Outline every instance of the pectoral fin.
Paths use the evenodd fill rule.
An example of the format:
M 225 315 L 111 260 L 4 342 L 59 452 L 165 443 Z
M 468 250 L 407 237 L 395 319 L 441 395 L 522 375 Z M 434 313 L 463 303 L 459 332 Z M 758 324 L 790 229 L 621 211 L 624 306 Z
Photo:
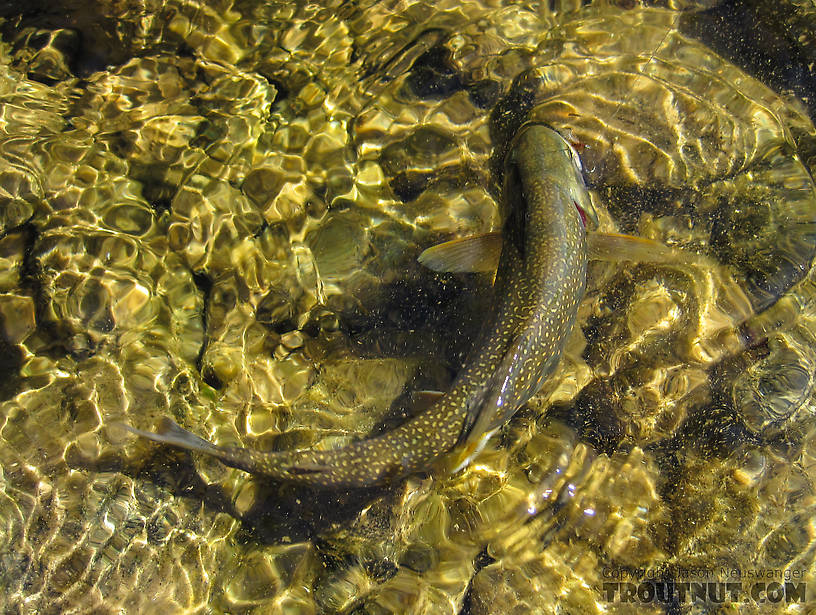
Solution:
M 497 269 L 502 247 L 502 236 L 497 231 L 463 238 L 456 239 L 439 244 L 427 249 L 420 254 L 418 261 L 427 268 L 440 272 L 493 272 Z
M 699 260 L 696 254 L 691 253 L 668 246 L 658 241 L 642 237 L 623 234 L 611 233 L 587 232 L 587 243 L 588 255 L 591 260 L 600 260 L 616 262 L 625 261 L 656 263 L 693 263 Z

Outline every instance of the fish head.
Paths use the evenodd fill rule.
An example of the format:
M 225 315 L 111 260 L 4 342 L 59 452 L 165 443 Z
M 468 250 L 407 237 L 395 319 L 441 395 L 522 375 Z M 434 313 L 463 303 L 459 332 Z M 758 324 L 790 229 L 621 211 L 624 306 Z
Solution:
M 547 169 L 547 175 L 572 201 L 578 211 L 587 230 L 594 230 L 598 228 L 599 222 L 597 211 L 587 190 L 583 175 L 583 167 L 579 154 L 570 142 L 554 129 L 543 123 L 531 121 L 522 125 L 516 134 L 508 156 L 508 162 L 512 161 L 522 152 L 534 152 L 541 160 L 541 167 Z

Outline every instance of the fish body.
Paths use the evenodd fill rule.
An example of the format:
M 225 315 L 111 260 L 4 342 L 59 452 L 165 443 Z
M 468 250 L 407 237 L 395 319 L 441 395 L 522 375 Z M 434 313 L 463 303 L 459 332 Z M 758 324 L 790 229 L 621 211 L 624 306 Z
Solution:
M 158 434 L 125 426 L 130 432 L 159 442 L 211 455 L 232 467 L 282 480 L 322 487 L 360 487 L 376 485 L 426 468 L 432 461 L 458 444 L 464 438 L 481 442 L 539 390 L 548 375 L 556 368 L 565 341 L 570 334 L 585 287 L 587 260 L 585 220 L 595 216 L 584 184 L 577 154 L 557 132 L 539 123 L 521 127 L 506 158 L 503 197 L 509 212 L 504 228 L 496 278 L 496 296 L 501 299 L 471 356 L 446 394 L 422 413 L 387 433 L 328 451 L 311 450 L 264 452 L 246 448 L 216 446 L 192 434 L 166 418 Z

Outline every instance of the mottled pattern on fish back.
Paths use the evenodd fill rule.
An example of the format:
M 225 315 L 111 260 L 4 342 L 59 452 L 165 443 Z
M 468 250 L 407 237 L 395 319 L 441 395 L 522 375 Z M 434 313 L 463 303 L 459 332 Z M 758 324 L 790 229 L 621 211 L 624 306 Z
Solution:
M 579 303 L 584 294 L 587 264 L 585 227 L 567 186 L 584 186 L 562 139 L 554 132 L 541 126 L 533 126 L 523 131 L 517 141 L 515 163 L 523 192 L 520 197 L 526 205 L 520 270 L 506 278 L 511 282 L 505 285 L 500 278 L 497 282 L 500 292 L 509 293 L 509 298 L 502 305 L 499 317 L 502 329 L 513 335 L 514 351 L 491 377 L 489 398 L 484 404 L 495 408 L 490 422 L 482 424 L 485 430 L 495 428 L 538 391 L 546 378 L 556 366 L 564 344 L 573 326 Z M 505 179 L 505 192 L 521 189 Z M 503 255 L 504 262 L 512 261 Z M 508 244 L 506 250 L 515 249 Z
M 522 131 L 515 148 L 517 173 L 511 173 L 505 183 L 506 198 L 515 197 L 517 210 L 508 222 L 523 227 L 508 229 L 495 284 L 501 302 L 472 359 L 463 369 L 449 393 L 430 409 L 390 432 L 336 450 L 264 453 L 248 449 L 220 449 L 215 455 L 227 463 L 246 470 L 296 482 L 324 486 L 367 486 L 423 469 L 436 457 L 454 447 L 470 423 L 469 418 L 481 418 L 474 430 L 487 431 L 510 416 L 540 388 L 543 380 L 555 368 L 565 341 L 572 328 L 585 285 L 587 259 L 584 224 L 569 191 L 571 186 L 582 185 L 564 141 L 550 129 L 535 125 Z M 509 237 L 523 237 L 523 246 L 516 246 Z
M 356 442 L 337 450 L 321 451 L 301 451 L 266 453 L 250 449 L 237 448 L 221 449 L 216 456 L 226 463 L 253 473 L 258 473 L 288 481 L 319 486 L 370 486 L 422 469 L 442 452 L 454 446 L 459 439 L 464 417 L 460 410 L 468 394 L 468 388 L 460 378 L 459 383 L 438 403 L 430 409 L 399 427 L 380 436 Z

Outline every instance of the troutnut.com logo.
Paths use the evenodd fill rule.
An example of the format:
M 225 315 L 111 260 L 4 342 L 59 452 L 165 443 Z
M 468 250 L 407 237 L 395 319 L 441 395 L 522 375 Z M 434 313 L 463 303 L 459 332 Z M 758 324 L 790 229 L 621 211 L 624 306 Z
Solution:
M 753 602 L 757 604 L 782 603 L 805 603 L 808 593 L 803 570 L 793 569 L 743 568 L 721 568 L 717 570 L 706 568 L 680 568 L 652 569 L 621 567 L 608 567 L 603 569 L 604 582 L 602 587 L 604 599 L 608 602 L 672 604 L 707 603 L 711 604 Z

